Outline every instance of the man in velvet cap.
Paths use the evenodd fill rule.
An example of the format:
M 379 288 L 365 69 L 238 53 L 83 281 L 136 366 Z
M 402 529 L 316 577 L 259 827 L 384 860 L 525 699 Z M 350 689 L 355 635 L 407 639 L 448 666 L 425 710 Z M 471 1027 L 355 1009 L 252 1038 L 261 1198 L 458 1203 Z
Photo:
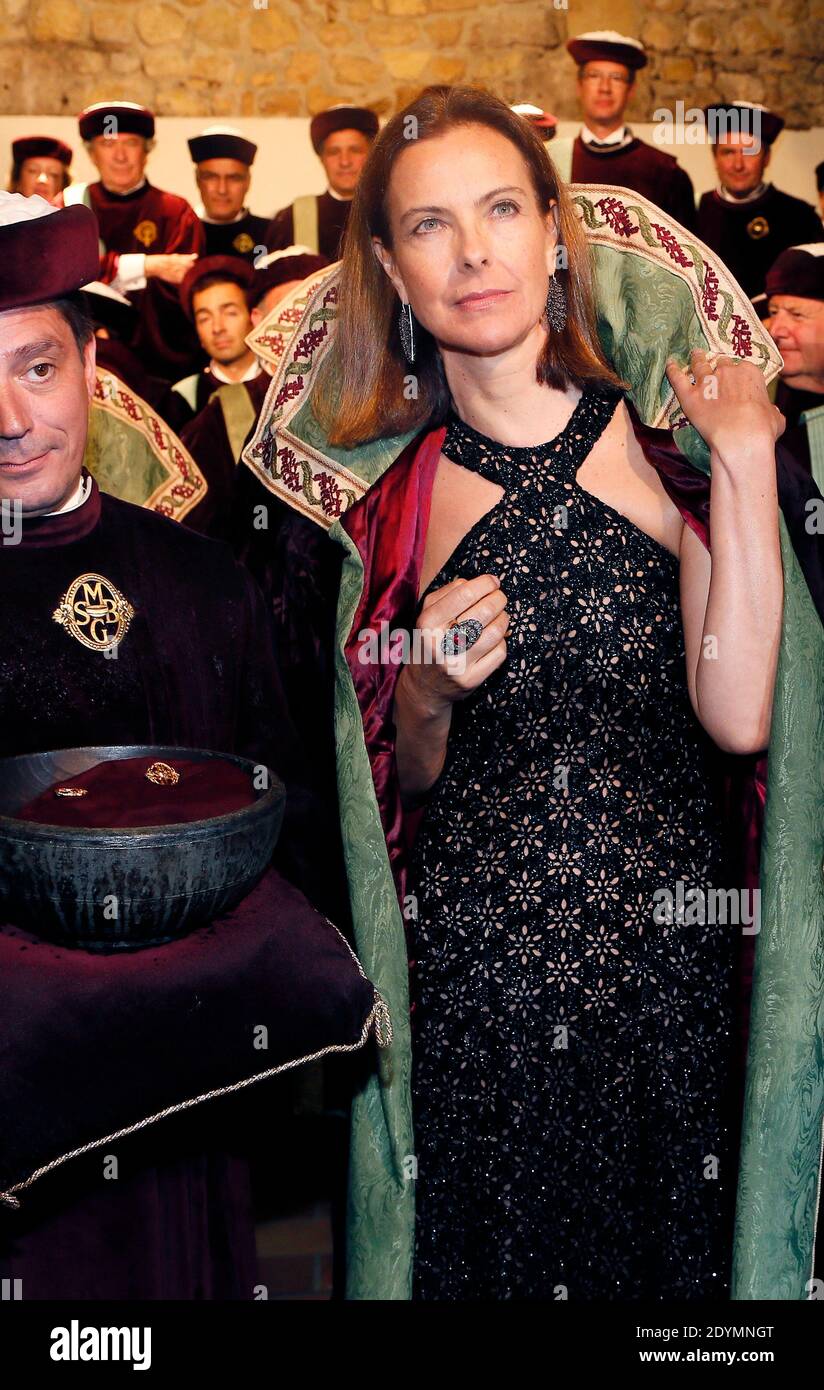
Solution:
M 789 430 L 796 426 L 803 412 L 824 406 L 824 241 L 793 246 L 783 251 L 766 275 L 765 295 L 757 297 L 755 303 L 784 360 L 775 403 L 785 416 Z
M 299 243 L 324 256 L 330 262 L 339 259 L 341 242 L 358 179 L 379 127 L 377 115 L 369 109 L 341 104 L 315 115 L 310 123 L 310 135 L 314 151 L 322 163 L 328 186 L 323 194 L 302 196 L 276 214 L 269 225 L 264 239 L 269 253 Z
M 245 202 L 251 182 L 251 169 L 258 147 L 233 127 L 213 126 L 187 141 L 195 168 L 196 180 L 203 207 L 198 210 L 205 238 L 205 256 L 237 256 L 253 264 L 264 242 L 269 219 L 252 214 Z
M 59 210 L 41 198 L 2 193 L 0 197 L 0 661 L 0 757 L 88 745 L 163 745 L 235 752 L 280 772 L 293 794 L 296 789 L 294 740 L 284 708 L 263 603 L 254 583 L 224 546 L 138 506 L 102 494 L 83 466 L 90 400 L 95 386 L 95 339 L 77 290 L 98 275 L 98 240 L 94 214 L 82 205 Z M 214 1140 L 191 1118 L 169 1148 L 161 1138 L 159 1165 L 124 1149 L 118 1182 L 103 1182 L 99 1162 L 80 1174 L 73 1163 L 42 1181 L 17 1212 L 0 1209 L 0 1275 L 23 1280 L 23 1298 L 251 1298 L 256 1278 L 247 1164 L 213 1148 Z
M 695 200 L 691 180 L 672 155 L 638 139 L 624 120 L 625 109 L 634 91 L 636 73 L 648 63 L 644 47 L 638 40 L 613 31 L 591 31 L 570 39 L 566 46 L 578 67 L 578 93 L 584 119 L 582 127 L 573 144 L 571 179 L 577 183 L 614 184 L 634 190 L 651 200 L 688 229 L 695 225 Z
M 767 273 L 765 293 L 754 301 L 785 362 L 778 385 L 775 402 L 786 418 L 787 427 L 776 448 L 779 498 L 791 539 L 818 611 L 824 623 L 824 545 L 822 538 L 824 503 L 812 473 L 813 449 L 817 447 L 820 457 L 824 435 L 824 241 L 786 248 Z
M 203 227 L 186 199 L 154 187 L 145 176 L 146 163 L 154 143 L 155 121 L 151 110 L 130 102 L 101 102 L 85 108 L 79 117 L 79 129 L 88 153 L 100 176 L 98 182 L 71 185 L 64 194 L 64 204 L 84 203 L 95 213 L 101 244 L 101 260 L 97 278 L 130 297 L 140 315 L 133 346 L 150 373 L 172 382 L 194 366 L 199 356 L 196 338 L 179 304 L 177 288 L 196 257 L 204 251 Z
M 43 135 L 20 136 L 12 142 L 12 166 L 9 184 L 9 192 L 18 192 L 26 196 L 38 194 L 49 200 L 59 194 L 71 181 L 70 169 L 73 153 L 71 147 L 55 137 Z
M 699 203 L 697 228 L 698 236 L 720 256 L 751 300 L 764 291 L 767 272 L 783 250 L 794 245 L 824 240 L 824 229 L 815 209 L 805 201 L 781 191 L 765 177 L 774 144 L 785 124 L 781 116 L 761 105 L 743 101 L 716 104 L 704 110 L 707 141 L 710 145 L 718 181 L 716 188 L 704 194 Z

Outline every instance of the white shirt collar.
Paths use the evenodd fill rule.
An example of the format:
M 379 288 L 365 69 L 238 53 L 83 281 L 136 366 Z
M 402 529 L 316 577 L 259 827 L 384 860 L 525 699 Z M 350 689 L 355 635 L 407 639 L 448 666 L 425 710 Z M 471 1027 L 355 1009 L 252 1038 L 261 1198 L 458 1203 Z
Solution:
M 594 141 L 599 143 L 608 144 L 619 144 L 624 141 L 627 130 L 626 125 L 622 125 L 616 130 L 604 137 L 598 135 L 593 132 L 583 123 L 580 134 L 582 140 L 586 145 Z
M 90 474 L 83 473 L 80 478 L 76 487 L 69 499 L 60 507 L 46 515 L 52 516 L 70 512 L 80 507 L 89 498 L 92 488 L 92 478 Z
M 261 362 L 256 358 L 240 378 L 229 377 L 218 363 L 211 359 L 209 365 L 209 372 L 217 380 L 225 384 L 234 384 L 254 380 L 261 372 Z
M 107 188 L 103 183 L 104 190 L 116 197 L 125 197 L 143 188 L 147 183 L 145 175 L 139 182 L 130 188 L 125 190 L 115 190 Z
M 353 200 L 350 198 L 346 198 L 334 191 L 331 187 L 327 187 L 327 193 L 334 199 L 338 201 L 342 201 L 349 202 Z
M 762 181 L 754 190 L 742 197 L 736 196 L 726 190 L 722 183 L 717 186 L 717 194 L 725 201 L 732 204 L 746 204 L 762 197 L 766 192 L 770 186 L 769 182 Z
M 206 222 L 211 225 L 231 225 L 244 219 L 248 213 L 248 208 L 244 206 L 234 217 L 228 220 L 219 221 L 206 216 L 204 207 L 202 203 L 198 203 L 195 208 L 195 212 L 200 221 Z

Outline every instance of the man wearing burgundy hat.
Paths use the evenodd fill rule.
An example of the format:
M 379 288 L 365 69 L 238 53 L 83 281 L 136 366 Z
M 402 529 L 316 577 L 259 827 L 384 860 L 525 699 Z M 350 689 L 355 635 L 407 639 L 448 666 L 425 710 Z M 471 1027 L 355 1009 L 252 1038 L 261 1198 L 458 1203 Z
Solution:
M 96 183 L 71 185 L 64 195 L 66 205 L 82 202 L 96 214 L 101 242 L 100 270 L 96 277 L 128 296 L 139 310 L 139 321 L 133 345 L 149 373 L 172 382 L 194 365 L 199 353 L 192 327 L 181 310 L 177 289 L 194 260 L 204 249 L 204 235 L 199 219 L 184 198 L 151 186 L 145 175 L 145 165 L 154 140 L 155 122 L 151 110 L 130 102 L 100 102 L 86 108 L 79 116 L 80 135 L 101 178 Z
M 70 167 L 73 155 L 71 147 L 55 137 L 40 135 L 18 137 L 12 144 L 12 165 L 8 191 L 21 193 L 25 197 L 37 194 L 49 200 L 59 194 L 71 181 Z
M 790 247 L 782 252 L 766 275 L 765 295 L 757 297 L 766 307 L 766 324 L 784 359 L 776 400 L 778 407 L 786 417 L 789 431 L 797 424 L 803 412 L 824 406 L 824 241 Z
M 764 291 L 767 271 L 784 249 L 798 243 L 811 243 L 824 239 L 824 229 L 813 206 L 776 188 L 764 175 L 770 162 L 773 145 L 784 126 L 783 118 L 762 105 L 741 101 L 708 106 L 704 112 L 707 139 L 710 144 L 718 178 L 717 188 L 703 195 L 698 208 L 697 235 L 719 255 L 749 297 L 754 298 Z
M 820 616 L 824 623 L 824 502 L 820 486 L 824 479 L 824 240 L 791 247 L 782 252 L 767 273 L 765 295 L 757 297 L 766 307 L 766 324 L 785 361 L 775 402 L 787 419 L 787 427 L 776 447 L 779 500 L 792 542 Z M 819 1242 L 824 1236 L 824 1230 L 819 1229 Z
M 205 237 L 205 256 L 238 256 L 252 263 L 264 247 L 268 219 L 253 215 L 245 204 L 251 181 L 251 169 L 258 147 L 234 127 L 212 126 L 187 142 L 196 171 L 196 179 L 202 202 L 199 214 Z
M 226 548 L 148 510 L 102 494 L 83 466 L 90 402 L 95 386 L 95 340 L 77 291 L 98 274 L 99 255 L 96 220 L 85 206 L 58 209 L 40 198 L 0 193 L 0 649 L 0 757 L 92 745 L 164 745 L 234 752 L 285 773 L 294 771 L 294 738 L 282 699 L 260 592 Z M 214 1121 L 196 1109 L 179 1131 L 149 1126 L 143 1149 L 137 1140 L 117 1142 L 118 1181 L 106 1181 L 100 1155 L 65 1163 L 26 1192 L 18 1211 L 0 1206 L 0 1277 L 20 1281 L 24 1299 L 253 1299 L 257 1278 L 248 1169 L 215 1138 Z M 72 1096 L 47 1096 L 44 1089 L 30 1099 L 49 1127 L 49 1104 L 71 1106 Z M 137 1038 L 132 1072 L 112 1084 L 140 1088 L 140 1046 Z M 59 1046 L 60 981 L 52 970 L 50 988 L 55 989 L 55 1047 Z M 55 953 L 36 937 L 25 950 Z
M 261 374 L 261 365 L 245 341 L 252 326 L 248 297 L 255 273 L 250 264 L 241 258 L 233 256 L 202 257 L 193 265 L 180 287 L 181 306 L 189 321 L 194 325 L 202 351 L 208 358 L 207 366 L 175 383 L 171 391 L 180 401 L 184 410 L 173 423 L 178 430 L 202 410 L 214 391 L 224 384 L 251 382 Z
M 651 200 L 687 228 L 693 227 L 695 220 L 695 198 L 691 180 L 673 156 L 638 139 L 624 120 L 625 109 L 633 93 L 636 73 L 648 63 L 643 45 L 637 40 L 613 31 L 591 31 L 567 41 L 567 49 L 578 66 L 578 92 L 584 118 L 582 128 L 573 145 L 571 175 L 574 182 L 618 185 L 634 190 Z
M 310 135 L 313 147 L 323 166 L 328 185 L 324 194 L 299 197 L 289 206 L 278 212 L 269 225 L 264 240 L 269 252 L 282 249 L 296 243 L 303 244 L 332 262 L 339 258 L 341 241 L 359 176 L 379 127 L 377 115 L 369 109 L 340 104 L 314 116 L 310 125 Z

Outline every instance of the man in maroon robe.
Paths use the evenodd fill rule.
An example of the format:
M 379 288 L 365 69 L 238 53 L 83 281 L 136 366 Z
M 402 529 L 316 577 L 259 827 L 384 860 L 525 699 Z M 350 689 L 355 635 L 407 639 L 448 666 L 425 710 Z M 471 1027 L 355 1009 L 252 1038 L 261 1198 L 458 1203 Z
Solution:
M 342 104 L 317 114 L 310 123 L 310 135 L 313 147 L 323 166 L 328 185 L 324 194 L 302 196 L 277 213 L 270 223 L 264 239 L 269 253 L 298 243 L 305 245 L 314 253 L 319 253 L 331 262 L 339 258 L 341 241 L 359 176 L 379 127 L 377 116 L 371 110 Z
M 194 367 L 199 359 L 197 339 L 179 304 L 178 287 L 196 257 L 203 253 L 205 243 L 202 227 L 193 209 L 183 198 L 150 185 L 144 170 L 154 140 L 155 118 L 147 108 L 126 102 L 103 102 L 87 107 L 79 117 L 80 134 L 101 179 L 88 185 L 71 185 L 64 195 L 65 205 L 83 202 L 96 214 L 101 244 L 99 279 L 128 295 L 139 311 L 139 321 L 133 345 L 149 373 L 172 382 Z
M 234 127 L 212 126 L 187 142 L 195 168 L 196 180 L 202 201 L 202 210 L 198 209 L 205 237 L 205 256 L 237 256 L 253 264 L 265 243 L 268 218 L 254 215 L 245 204 L 251 181 L 251 169 L 258 147 Z
M 40 135 L 20 136 L 12 142 L 12 166 L 9 183 L 9 192 L 18 192 L 27 197 L 36 194 L 50 200 L 59 194 L 71 181 L 70 168 L 73 156 L 71 147 L 55 137 Z
M 582 129 L 574 141 L 571 178 L 574 183 L 613 184 L 632 189 L 649 199 L 688 229 L 695 224 L 695 198 L 691 180 L 673 156 L 636 138 L 624 120 L 625 109 L 633 92 L 636 72 L 646 65 L 647 59 L 643 46 L 639 41 L 613 31 L 592 31 L 569 40 L 566 47 L 578 66 L 578 92 L 584 118 Z
M 703 112 L 719 183 L 715 189 L 702 195 L 698 210 L 697 231 L 700 238 L 720 256 L 751 300 L 764 292 L 767 271 L 786 247 L 824 240 L 824 228 L 813 206 L 780 190 L 765 178 L 773 145 L 784 126 L 784 119 L 761 105 L 740 101 L 710 106 Z

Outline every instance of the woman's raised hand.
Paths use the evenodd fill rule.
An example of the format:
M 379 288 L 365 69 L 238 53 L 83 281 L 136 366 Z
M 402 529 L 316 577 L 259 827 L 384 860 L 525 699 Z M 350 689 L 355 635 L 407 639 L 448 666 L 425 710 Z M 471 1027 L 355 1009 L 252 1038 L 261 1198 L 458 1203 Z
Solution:
M 464 699 L 501 665 L 506 656 L 506 635 L 509 625 L 505 595 L 495 575 L 486 574 L 470 579 L 458 578 L 427 595 L 422 604 L 413 640 L 411 660 L 402 673 L 407 698 L 412 699 L 422 713 L 434 716 L 444 713 L 457 701 Z M 482 624 L 482 631 L 472 646 L 454 656 L 445 655 L 442 644 L 445 634 L 456 622 L 472 619 Z
M 762 372 L 755 364 L 722 356 L 712 365 L 706 352 L 696 348 L 690 355 L 689 370 L 684 369 L 671 359 L 667 365 L 666 374 L 690 423 L 695 427 L 719 459 L 725 463 L 772 451 L 785 426 L 784 415 L 770 402 Z

